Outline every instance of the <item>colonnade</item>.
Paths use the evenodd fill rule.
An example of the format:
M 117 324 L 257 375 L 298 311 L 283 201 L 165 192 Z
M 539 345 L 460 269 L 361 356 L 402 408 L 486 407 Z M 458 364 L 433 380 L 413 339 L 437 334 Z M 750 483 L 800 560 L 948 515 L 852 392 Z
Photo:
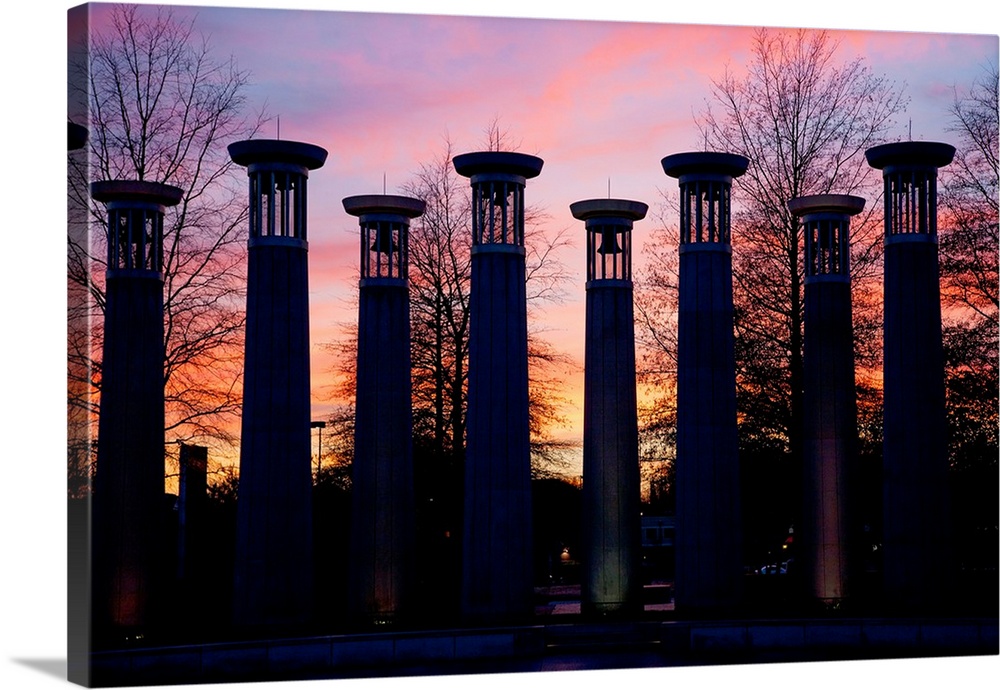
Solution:
M 247 168 L 249 205 L 247 321 L 233 620 L 251 628 L 308 623 L 313 611 L 306 179 L 327 160 L 324 148 L 300 142 L 250 139 L 228 147 L 233 161 Z M 541 173 L 542 159 L 518 153 L 490 151 L 455 156 L 455 171 L 470 179 L 472 204 L 471 316 L 461 606 L 469 623 L 523 622 L 533 613 L 524 219 L 526 182 Z M 742 557 L 732 292 L 732 184 L 753 162 L 730 153 L 690 152 L 666 156 L 660 165 L 680 187 L 677 436 L 677 608 L 690 611 L 732 610 L 741 603 Z M 178 188 L 142 182 L 109 181 L 92 184 L 92 196 L 108 206 L 108 294 L 95 504 L 95 596 L 98 619 L 119 630 L 139 630 L 154 620 L 157 567 L 149 547 L 157 538 L 163 474 L 162 214 L 184 194 Z M 885 190 L 885 592 L 903 608 L 915 606 L 932 577 L 936 584 L 947 580 L 946 454 L 936 227 L 936 172 L 955 152 L 948 144 L 905 142 L 868 149 L 869 164 L 883 171 Z M 361 233 L 357 394 L 349 598 L 351 616 L 378 624 L 405 617 L 415 598 L 408 285 L 408 224 L 424 212 L 424 201 L 382 194 L 344 198 L 344 209 L 359 218 Z M 646 216 L 646 203 L 620 199 L 588 199 L 569 206 L 587 233 L 587 299 L 584 445 L 584 564 L 582 603 L 584 613 L 633 615 L 642 610 L 638 549 L 639 497 L 632 279 L 633 224 Z M 865 206 L 861 197 L 827 194 L 787 200 L 805 230 L 805 365 L 804 544 L 809 596 L 829 604 L 851 596 L 858 524 L 851 512 L 857 437 L 851 316 L 849 219 Z

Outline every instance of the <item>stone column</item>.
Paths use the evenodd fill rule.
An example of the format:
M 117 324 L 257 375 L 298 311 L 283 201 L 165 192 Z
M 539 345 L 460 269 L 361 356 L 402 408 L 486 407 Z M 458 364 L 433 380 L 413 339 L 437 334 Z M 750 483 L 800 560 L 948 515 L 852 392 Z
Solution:
M 950 519 L 942 333 L 937 233 L 937 169 L 951 163 L 955 149 L 948 144 L 932 142 L 901 142 L 874 147 L 865 152 L 870 166 L 883 171 L 885 231 L 884 280 L 884 351 L 883 538 L 884 596 L 887 604 L 910 612 L 941 605 L 947 597 L 951 576 Z
M 804 480 L 803 521 L 798 536 L 808 596 L 829 605 L 837 604 L 851 595 L 858 525 L 853 511 L 856 483 L 857 425 L 850 271 L 850 217 L 864 209 L 865 199 L 852 196 L 828 194 L 795 198 L 788 202 L 789 210 L 802 220 L 804 236 L 805 295 L 804 386 Z
M 411 373 L 408 264 L 408 232 L 410 219 L 423 213 L 425 202 L 403 196 L 363 195 L 343 199 L 345 211 L 359 217 L 361 239 L 354 459 L 352 470 L 352 515 L 349 569 L 348 610 L 353 618 L 369 623 L 386 623 L 405 616 L 413 601 L 415 530 L 413 471 Z
M 665 174 L 679 179 L 681 199 L 680 217 L 676 483 L 676 564 L 675 599 L 678 610 L 731 609 L 742 601 L 743 570 L 736 402 L 731 242 L 730 235 L 732 179 L 744 173 L 750 161 L 740 155 L 712 152 L 692 152 L 670 155 L 661 161 Z
M 584 571 L 581 591 L 583 612 L 597 614 L 633 614 L 642 612 L 642 593 L 640 541 L 640 503 L 632 269 L 632 223 L 645 217 L 648 207 L 645 203 L 616 199 L 594 199 L 576 202 L 569 207 L 575 218 L 585 221 L 587 254 L 583 475 L 583 545 Z
M 93 501 L 94 593 L 94 622 L 97 629 L 116 635 L 140 635 L 148 628 L 166 576 L 160 555 L 166 552 L 162 511 L 164 492 L 164 347 L 162 254 L 165 208 L 179 203 L 183 190 L 158 183 L 135 181 L 104 181 L 91 183 L 91 196 L 108 207 L 108 245 L 100 417 L 98 425 L 98 449 Z
M 538 176 L 544 161 L 521 153 L 492 151 L 462 154 L 454 158 L 455 171 L 471 180 L 473 241 L 471 263 L 469 367 L 465 485 L 462 612 L 468 621 L 491 622 L 526 619 L 533 613 L 532 512 L 531 508 L 524 230 L 524 191 L 526 179 Z
M 323 166 L 328 152 L 317 146 L 292 141 L 249 140 L 232 143 L 228 150 L 234 162 L 247 168 L 249 181 L 249 243 L 243 405 L 238 498 L 233 620 L 240 626 L 296 625 L 310 620 L 313 608 L 312 481 L 310 439 L 310 379 L 306 204 L 308 171 Z

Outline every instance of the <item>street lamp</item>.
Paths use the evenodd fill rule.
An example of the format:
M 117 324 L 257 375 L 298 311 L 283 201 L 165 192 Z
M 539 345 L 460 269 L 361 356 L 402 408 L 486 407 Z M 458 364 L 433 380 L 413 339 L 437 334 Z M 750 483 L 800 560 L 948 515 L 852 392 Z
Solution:
M 326 425 L 326 421 L 313 421 L 309 424 L 311 429 L 319 429 L 318 436 L 317 472 L 316 470 L 317 483 L 319 480 L 319 476 L 321 467 L 322 451 L 322 429 L 324 429 Z

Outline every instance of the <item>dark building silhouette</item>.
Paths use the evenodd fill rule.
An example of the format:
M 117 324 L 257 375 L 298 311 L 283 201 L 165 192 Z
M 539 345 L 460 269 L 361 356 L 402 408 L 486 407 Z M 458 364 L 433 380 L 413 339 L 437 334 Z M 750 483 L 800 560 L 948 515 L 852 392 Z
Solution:
M 347 607 L 352 617 L 363 621 L 381 623 L 404 617 L 413 604 L 415 552 L 415 513 L 413 475 L 411 373 L 408 264 L 408 232 L 410 219 L 422 215 L 426 202 L 406 196 L 362 195 L 343 199 L 345 211 L 359 217 L 361 244 L 356 382 L 354 454 L 352 473 L 352 514 Z
M 951 577 L 951 565 L 948 466 L 937 231 L 937 169 L 951 163 L 955 148 L 945 143 L 909 141 L 882 145 L 865 151 L 869 165 L 883 172 L 885 240 L 884 269 L 884 295 L 883 550 L 884 596 L 889 604 L 911 612 L 944 603 Z
M 526 179 L 539 175 L 543 160 L 521 153 L 488 151 L 457 155 L 453 162 L 457 173 L 470 178 L 472 190 L 472 224 L 473 238 L 471 264 L 469 362 L 463 551 L 462 612 L 468 621 L 492 621 L 525 618 L 533 613 L 532 512 L 531 508 L 524 233 L 524 190 Z
M 693 152 L 670 155 L 661 161 L 664 173 L 679 180 L 680 196 L 679 299 L 678 326 L 676 492 L 676 605 L 678 609 L 721 609 L 738 605 L 742 598 L 742 550 L 733 323 L 732 264 L 730 232 L 732 179 L 744 173 L 750 161 L 739 155 L 714 152 Z
M 207 471 L 208 447 L 181 443 L 179 453 L 179 470 L 178 493 L 171 512 L 176 518 L 176 565 L 175 606 L 171 620 L 188 624 L 207 621 L 217 588 L 211 580 L 214 576 L 209 565 L 212 560 L 211 551 L 218 548 L 222 538 L 210 523 L 207 487 Z
M 797 549 L 803 561 L 808 596 L 829 604 L 836 604 L 852 594 L 856 558 L 858 519 L 852 512 L 857 502 L 857 407 L 856 403 L 850 267 L 850 217 L 864 209 L 865 199 L 846 195 L 828 194 L 795 198 L 788 202 L 789 211 L 801 219 L 804 235 L 805 301 L 804 382 L 803 514 Z
M 108 243 L 101 397 L 93 503 L 94 597 L 93 620 L 98 631 L 140 635 L 156 617 L 157 598 L 162 595 L 165 578 L 160 556 L 165 527 L 161 510 L 164 493 L 164 343 L 162 251 L 165 207 L 176 205 L 184 195 L 181 189 L 163 184 L 138 181 L 104 181 L 91 183 L 91 197 L 107 206 Z
M 642 606 L 640 503 L 632 269 L 632 230 L 634 221 L 644 218 L 649 207 L 644 203 L 617 199 L 591 199 L 570 204 L 573 217 L 585 221 L 587 256 L 585 377 L 584 407 L 582 539 L 584 564 L 581 591 L 583 613 L 607 614 L 641 612 Z
M 313 574 L 312 491 L 310 433 L 310 373 L 307 250 L 307 173 L 324 165 L 328 151 L 314 145 L 292 141 L 246 140 L 228 146 L 232 161 L 247 168 L 249 180 L 249 224 L 247 306 L 234 591 L 234 621 L 245 626 L 298 624 L 310 619 L 313 609 Z
M 182 581 L 197 583 L 200 567 L 205 555 L 206 537 L 205 532 L 205 515 L 207 499 L 207 447 L 185 444 L 181 444 L 179 454 L 179 477 L 176 507 L 178 526 L 178 578 Z

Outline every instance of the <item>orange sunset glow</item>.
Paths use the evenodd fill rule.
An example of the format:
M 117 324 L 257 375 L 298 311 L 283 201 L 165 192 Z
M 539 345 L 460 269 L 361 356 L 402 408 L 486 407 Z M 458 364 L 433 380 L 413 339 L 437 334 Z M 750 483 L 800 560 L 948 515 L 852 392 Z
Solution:
M 712 99 L 712 81 L 745 72 L 753 28 L 740 27 L 325 12 L 310 14 L 249 8 L 244 10 L 176 7 L 178 18 L 194 18 L 196 30 L 210 37 L 215 55 L 231 55 L 251 76 L 247 104 L 272 116 L 259 135 L 315 143 L 330 151 L 328 162 L 310 176 L 309 263 L 312 390 L 312 417 L 324 420 L 345 401 L 337 391 L 337 363 L 328 346 L 344 337 L 345 327 L 356 321 L 357 221 L 344 212 L 340 200 L 349 195 L 401 191 L 421 166 L 439 156 L 447 140 L 456 154 L 484 148 L 485 130 L 495 122 L 520 151 L 544 158 L 545 169 L 527 185 L 526 201 L 544 215 L 537 230 L 549 238 L 563 231 L 574 240 L 553 258 L 565 268 L 558 300 L 532 306 L 532 326 L 570 361 L 561 374 L 564 427 L 548 430 L 552 437 L 578 445 L 582 440 L 584 312 L 583 226 L 569 214 L 570 202 L 609 195 L 649 203 L 650 215 L 635 225 L 637 291 L 642 289 L 647 243 L 653 230 L 673 221 L 665 197 L 677 189 L 658 167 L 661 156 L 703 147 L 696 120 Z M 947 112 L 953 88 L 970 83 L 997 50 L 994 36 L 848 31 L 833 31 L 841 61 L 862 56 L 874 72 L 902 84 L 910 105 L 891 133 L 893 137 L 947 141 Z M 90 19 L 92 33 L 104 31 L 109 6 L 94 5 Z M 580 474 L 580 448 L 573 452 L 570 475 Z M 740 251 L 737 227 L 733 251 Z

